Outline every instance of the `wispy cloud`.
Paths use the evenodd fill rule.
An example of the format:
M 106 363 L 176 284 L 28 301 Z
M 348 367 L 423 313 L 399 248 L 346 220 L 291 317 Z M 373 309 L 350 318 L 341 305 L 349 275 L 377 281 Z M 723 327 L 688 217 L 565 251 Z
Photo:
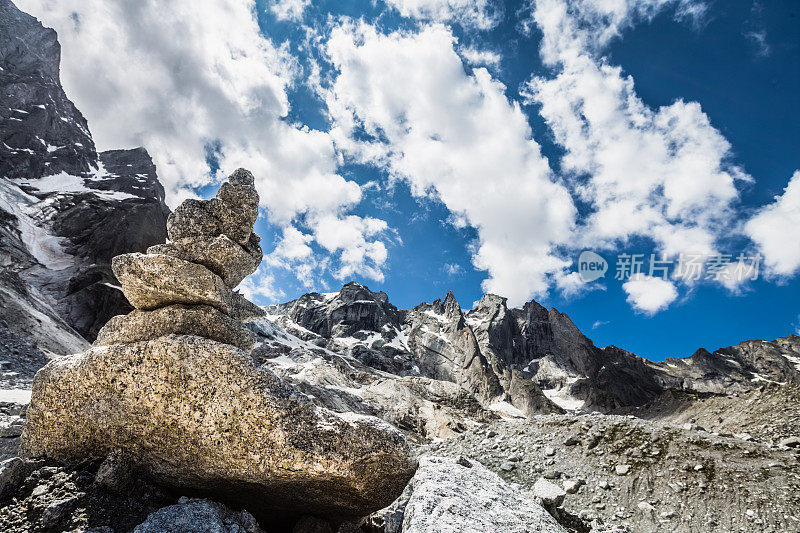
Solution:
M 661 253 L 673 257 L 682 252 L 711 254 L 735 224 L 734 204 L 739 200 L 737 181 L 751 180 L 741 168 L 732 163 L 731 145 L 713 125 L 698 103 L 679 100 L 667 106 L 651 108 L 638 96 L 633 78 L 623 74 L 622 68 L 610 64 L 603 54 L 608 44 L 638 19 L 649 19 L 670 6 L 678 18 L 704 16 L 705 10 L 701 2 L 657 0 L 626 2 L 539 0 L 533 4 L 532 18 L 543 34 L 540 52 L 544 62 L 556 68 L 556 76 L 534 76 L 520 90 L 528 102 L 540 106 L 540 113 L 565 152 L 560 165 L 573 195 L 591 206 L 590 212 L 577 223 L 570 245 L 613 248 L 636 237 L 650 239 Z M 651 314 L 663 309 L 678 298 L 675 284 L 643 279 L 627 284 L 628 301 L 636 308 Z
M 479 66 L 496 67 L 501 62 L 502 58 L 500 54 L 491 50 L 474 48 L 475 47 L 462 47 L 457 50 L 467 63 L 473 66 Z
M 765 28 L 758 31 L 750 31 L 745 33 L 745 36 L 755 45 L 756 55 L 762 57 L 768 57 L 771 53 L 771 48 L 767 40 L 767 34 Z
M 754 1 L 751 10 L 751 17 L 746 21 L 744 35 L 752 44 L 757 57 L 765 58 L 771 55 L 771 48 L 767 38 L 767 32 L 763 15 L 763 5 L 758 1 Z
M 469 28 L 473 28 L 481 30 L 489 30 L 498 24 L 502 15 L 502 8 L 499 2 L 491 0 L 386 0 L 387 4 L 398 10 L 400 14 L 404 16 L 428 21 L 457 23 Z
M 302 20 L 305 10 L 310 4 L 312 0 L 273 0 L 268 7 L 268 10 L 273 13 L 278 20 L 285 21 L 298 21 Z
M 452 263 L 446 263 L 442 268 L 445 274 L 452 278 L 461 276 L 465 273 L 465 269 L 461 265 Z

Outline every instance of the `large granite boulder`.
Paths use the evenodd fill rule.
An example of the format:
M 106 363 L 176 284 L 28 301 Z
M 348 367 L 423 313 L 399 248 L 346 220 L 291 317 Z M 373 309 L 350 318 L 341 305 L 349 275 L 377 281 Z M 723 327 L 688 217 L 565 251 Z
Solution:
M 422 456 L 420 460 L 419 468 L 400 498 L 389 507 L 377 513 L 370 519 L 383 526 L 385 533 L 482 533 L 500 531 L 507 533 L 561 533 L 565 531 L 547 511 L 517 488 L 512 487 L 479 463 L 465 458 L 454 460 L 440 457 Z
M 217 499 L 236 501 L 258 516 L 310 514 L 336 520 L 360 517 L 390 504 L 402 491 L 418 464 L 404 437 L 390 425 L 374 417 L 335 413 L 313 405 L 308 398 L 285 384 L 270 371 L 257 369 L 248 354 L 232 346 L 195 336 L 170 335 L 148 341 L 92 348 L 84 353 L 52 361 L 36 374 L 22 449 L 26 457 L 44 456 L 67 462 L 78 462 L 90 457 L 103 457 L 116 448 L 129 453 L 146 473 L 162 484 L 212 495 Z

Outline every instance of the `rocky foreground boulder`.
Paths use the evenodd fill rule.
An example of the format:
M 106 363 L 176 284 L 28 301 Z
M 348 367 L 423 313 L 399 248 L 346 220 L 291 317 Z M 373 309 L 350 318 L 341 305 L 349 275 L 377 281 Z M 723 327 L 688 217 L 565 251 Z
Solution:
M 565 531 L 554 518 L 523 491 L 514 488 L 476 461 L 461 457 L 456 460 L 432 456 L 425 456 L 420 459 L 420 467 L 401 497 L 390 507 L 373 517 L 382 526 L 385 533 L 482 533 L 500 531 L 507 533 L 561 533 Z
M 359 518 L 390 504 L 401 492 L 418 467 L 414 454 L 402 433 L 378 418 L 333 412 L 316 405 L 269 370 L 257 368 L 249 353 L 254 341 L 240 321 L 243 298 L 225 282 L 241 276 L 241 261 L 204 261 L 196 263 L 169 254 L 187 257 L 181 246 L 160 248 L 158 254 L 129 254 L 114 259 L 113 266 L 127 298 L 138 310 L 110 322 L 100 332 L 95 346 L 85 352 L 53 361 L 36 373 L 22 448 L 24 456 L 74 463 L 123 451 L 145 475 L 162 486 L 204 494 L 245 508 L 258 517 L 319 516 L 334 522 Z M 179 207 L 169 221 L 169 233 L 176 238 L 218 243 L 221 234 L 251 257 L 259 239 L 251 232 L 258 200 L 251 173 L 239 169 L 211 201 L 192 200 L 188 208 Z M 258 266 L 253 260 L 250 273 Z
M 272 373 L 254 368 L 251 359 L 239 348 L 195 336 L 171 335 L 148 341 L 94 348 L 82 354 L 61 359 L 46 365 L 36 376 L 24 442 L 26 454 L 69 462 L 103 456 L 118 448 L 129 452 L 152 478 L 173 487 L 206 491 L 227 499 L 235 499 L 257 514 L 318 514 L 335 518 L 357 518 L 389 504 L 399 495 L 417 464 L 402 434 L 377 418 L 335 413 L 315 406 Z
M 162 533 L 166 531 L 173 533 L 265 533 L 254 517 L 245 511 L 235 512 L 223 505 L 212 501 L 200 499 L 191 499 L 183 497 L 177 504 L 162 508 L 150 515 L 147 520 L 134 529 L 132 533 Z

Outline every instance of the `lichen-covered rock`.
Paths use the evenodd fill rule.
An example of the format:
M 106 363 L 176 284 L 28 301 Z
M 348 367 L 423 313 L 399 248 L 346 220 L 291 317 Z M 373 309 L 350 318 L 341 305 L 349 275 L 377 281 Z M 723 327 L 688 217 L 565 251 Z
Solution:
M 507 533 L 563 533 L 564 529 L 544 509 L 518 489 L 513 488 L 496 475 L 477 462 L 466 459 L 456 460 L 438 457 L 422 456 L 420 460 L 419 468 L 400 498 L 389 507 L 376 514 L 385 523 L 385 533 L 482 533 L 500 531 Z
M 116 344 L 126 344 L 153 339 L 170 334 L 195 335 L 235 346 L 249 353 L 255 344 L 257 336 L 240 322 L 231 318 L 212 307 L 200 305 L 196 306 L 188 306 L 176 304 L 151 311 L 135 310 L 129 314 L 113 317 L 100 331 L 94 346 L 106 346 Z
M 203 266 L 167 255 L 132 253 L 116 256 L 112 261 L 112 268 L 121 285 L 124 294 L 131 304 L 138 309 L 150 310 L 174 304 L 208 305 L 216 308 L 231 315 L 234 304 L 232 291 L 225 284 L 221 278 Z
M 172 241 L 190 237 L 214 237 L 223 234 L 242 245 L 247 243 L 258 215 L 258 195 L 255 189 L 253 175 L 245 169 L 237 169 L 220 188 L 215 198 L 208 200 L 185 200 L 169 217 L 167 223 L 168 238 Z
M 28 457 L 46 456 L 60 461 L 81 461 L 88 457 L 101 457 L 118 448 L 137 458 L 137 465 L 160 484 L 235 499 L 255 514 L 313 515 L 333 519 L 357 518 L 388 505 L 399 495 L 417 467 L 415 456 L 401 433 L 378 418 L 336 413 L 316 406 L 269 371 L 256 369 L 248 355 L 232 346 L 194 336 L 172 335 L 145 342 L 91 348 L 86 352 L 50 362 L 36 375 L 21 452 Z
M 147 520 L 134 529 L 133 533 L 264 533 L 253 516 L 246 511 L 236 512 L 217 502 L 201 499 L 182 498 L 177 504 L 162 508 L 148 516 Z
M 220 276 L 228 287 L 234 288 L 247 276 L 253 273 L 258 268 L 263 256 L 259 242 L 260 238 L 253 232 L 246 244 L 242 245 L 233 241 L 226 235 L 220 235 L 216 237 L 194 237 L 186 238 L 173 242 L 154 246 L 147 249 L 147 254 L 161 254 L 170 255 L 191 262 L 203 265 L 216 274 Z

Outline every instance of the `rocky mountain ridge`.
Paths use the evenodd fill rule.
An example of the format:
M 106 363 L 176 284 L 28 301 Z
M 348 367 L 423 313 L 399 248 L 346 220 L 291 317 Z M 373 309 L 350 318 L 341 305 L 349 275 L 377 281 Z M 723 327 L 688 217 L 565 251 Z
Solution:
M 55 31 L 42 26 L 35 18 L 18 10 L 9 0 L 0 0 L 0 238 L 0 341 L 18 351 L 47 358 L 83 350 L 110 317 L 131 310 L 110 268 L 110 258 L 125 252 L 140 251 L 166 240 L 165 222 L 169 211 L 164 202 L 164 190 L 157 177 L 155 166 L 144 148 L 97 152 L 86 120 L 65 94 L 59 79 L 60 48 Z M 11 356 L 0 370 L 12 387 L 23 386 L 33 377 L 22 362 Z
M 524 414 L 554 412 L 579 409 L 606 412 L 644 405 L 670 390 L 722 394 L 754 390 L 765 384 L 800 384 L 800 337 L 792 335 L 773 341 L 748 341 L 710 353 L 704 349 L 685 359 L 672 359 L 655 363 L 613 346 L 598 349 L 565 314 L 530 301 L 521 308 L 508 308 L 505 298 L 487 294 L 470 310 L 464 313 L 451 291 L 443 300 L 421 304 L 410 310 L 398 310 L 383 292 L 374 292 L 352 281 L 338 293 L 310 293 L 288 303 L 267 307 L 270 319 L 294 336 L 329 350 L 348 354 L 368 366 L 402 376 L 418 376 L 455 383 L 474 394 L 487 408 L 495 402 L 507 402 Z

